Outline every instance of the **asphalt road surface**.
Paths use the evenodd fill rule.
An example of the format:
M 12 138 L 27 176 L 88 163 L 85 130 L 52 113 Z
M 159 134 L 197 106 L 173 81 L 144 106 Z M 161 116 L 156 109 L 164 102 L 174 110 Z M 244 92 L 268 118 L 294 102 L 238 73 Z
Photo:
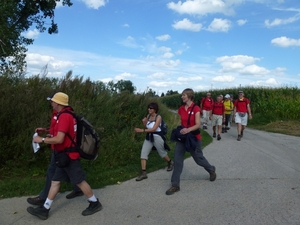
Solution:
M 237 130 L 234 126 L 228 132 L 221 135 L 222 139 L 218 142 L 215 138 L 213 142 L 204 149 L 204 155 L 212 165 L 216 166 L 217 178 L 215 182 L 210 182 L 208 173 L 202 168 L 196 165 L 192 158 L 185 160 L 184 168 L 181 178 L 180 191 L 170 196 L 165 195 L 166 190 L 170 187 L 170 179 L 172 172 L 161 170 L 148 174 L 148 179 L 138 182 L 133 179 L 120 184 L 93 190 L 103 206 L 103 210 L 93 215 L 85 217 L 80 214 L 89 204 L 84 196 L 69 200 L 65 198 L 66 193 L 58 194 L 51 208 L 48 219 L 43 221 L 29 214 L 26 209 L 29 205 L 26 201 L 26 197 L 6 199 L 0 200 L 0 225 L 50 224 L 83 224 L 124 225 L 141 224 L 146 225 L 167 224 L 198 224 L 221 225 L 225 224 L 248 225 L 258 225 L 262 224 L 277 225 L 300 225 L 300 138 L 291 136 L 253 130 L 247 128 L 241 141 L 237 141 Z M 207 131 L 211 134 L 211 126 Z

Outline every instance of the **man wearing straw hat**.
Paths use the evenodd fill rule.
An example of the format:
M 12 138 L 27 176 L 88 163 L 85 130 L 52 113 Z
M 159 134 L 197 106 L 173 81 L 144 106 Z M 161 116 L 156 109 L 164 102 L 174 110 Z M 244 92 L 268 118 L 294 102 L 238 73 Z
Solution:
M 64 153 L 64 150 L 72 145 L 72 140 L 68 138 L 67 134 L 71 136 L 76 141 L 76 131 L 77 127 L 76 120 L 71 114 L 62 112 L 69 111 L 73 111 L 71 107 L 68 104 L 69 97 L 64 93 L 58 91 L 51 99 L 51 105 L 53 109 L 58 112 L 57 117 L 57 122 L 54 128 L 54 133 L 53 137 L 49 137 L 43 138 L 39 136 L 34 137 L 33 141 L 37 143 L 42 143 L 54 145 L 53 148 L 56 154 L 67 154 L 70 162 L 64 167 L 56 167 L 55 173 L 52 179 L 51 187 L 49 191 L 48 196 L 44 204 L 36 208 L 28 206 L 27 211 L 31 214 L 43 220 L 48 219 L 49 211 L 55 197 L 59 191 L 61 181 L 67 181 L 78 186 L 87 198 L 90 203 L 88 207 L 82 213 L 83 216 L 91 215 L 101 210 L 102 206 L 98 199 L 95 196 L 90 186 L 86 181 L 86 177 L 84 172 L 81 167 L 80 160 L 79 161 L 80 156 L 78 152 L 70 152 Z

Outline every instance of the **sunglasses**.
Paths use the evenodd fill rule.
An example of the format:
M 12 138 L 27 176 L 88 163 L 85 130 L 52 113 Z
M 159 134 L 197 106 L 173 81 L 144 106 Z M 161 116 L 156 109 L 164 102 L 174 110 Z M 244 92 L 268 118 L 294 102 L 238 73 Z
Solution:
M 155 109 L 152 107 L 148 107 L 148 109 Z

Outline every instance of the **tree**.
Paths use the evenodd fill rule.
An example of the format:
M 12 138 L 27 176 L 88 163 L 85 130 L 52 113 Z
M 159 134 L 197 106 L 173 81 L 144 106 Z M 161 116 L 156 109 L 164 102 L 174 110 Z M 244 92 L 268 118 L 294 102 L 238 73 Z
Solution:
M 120 92 L 128 90 L 126 91 L 129 91 L 129 93 L 133 93 L 136 89 L 137 88 L 133 86 L 133 83 L 129 80 L 119 80 L 114 86 L 116 91 Z
M 27 50 L 26 46 L 32 44 L 34 40 L 23 36 L 22 33 L 28 30 L 30 27 L 35 26 L 40 32 L 44 32 L 48 28 L 48 34 L 58 33 L 58 25 L 54 21 L 54 10 L 56 7 L 57 2 L 61 1 L 63 5 L 71 6 L 72 4 L 71 0 L 0 0 L 0 73 L 7 70 L 12 70 L 23 71 L 26 66 L 25 58 Z M 50 19 L 50 26 L 45 25 L 49 23 L 48 19 Z
M 166 96 L 172 95 L 179 94 L 178 91 L 168 90 L 166 94 Z

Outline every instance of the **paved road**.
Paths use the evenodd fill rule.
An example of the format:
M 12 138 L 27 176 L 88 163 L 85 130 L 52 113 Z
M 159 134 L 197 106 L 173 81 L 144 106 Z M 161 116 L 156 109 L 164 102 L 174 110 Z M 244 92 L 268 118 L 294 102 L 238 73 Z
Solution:
M 137 182 L 133 179 L 118 185 L 109 186 L 95 191 L 104 207 L 100 212 L 88 217 L 81 216 L 81 211 L 88 206 L 85 197 L 68 200 L 64 197 L 67 193 L 59 194 L 52 206 L 48 220 L 42 221 L 26 212 L 28 205 L 25 197 L 0 200 L 0 225 L 52 224 L 95 224 L 114 225 L 149 224 L 153 225 L 160 224 L 203 224 L 258 225 L 262 224 L 277 225 L 296 225 L 300 224 L 300 138 L 284 135 L 264 132 L 248 129 L 245 132 L 241 142 L 236 141 L 236 128 L 232 129 L 227 133 L 222 135 L 221 141 L 216 140 L 204 149 L 204 154 L 211 163 L 216 166 L 218 178 L 215 182 L 208 181 L 208 174 L 190 158 L 185 161 L 184 169 L 181 182 L 181 191 L 171 196 L 166 196 L 165 192 L 170 186 L 171 173 L 164 170 L 150 173 L 147 180 Z

